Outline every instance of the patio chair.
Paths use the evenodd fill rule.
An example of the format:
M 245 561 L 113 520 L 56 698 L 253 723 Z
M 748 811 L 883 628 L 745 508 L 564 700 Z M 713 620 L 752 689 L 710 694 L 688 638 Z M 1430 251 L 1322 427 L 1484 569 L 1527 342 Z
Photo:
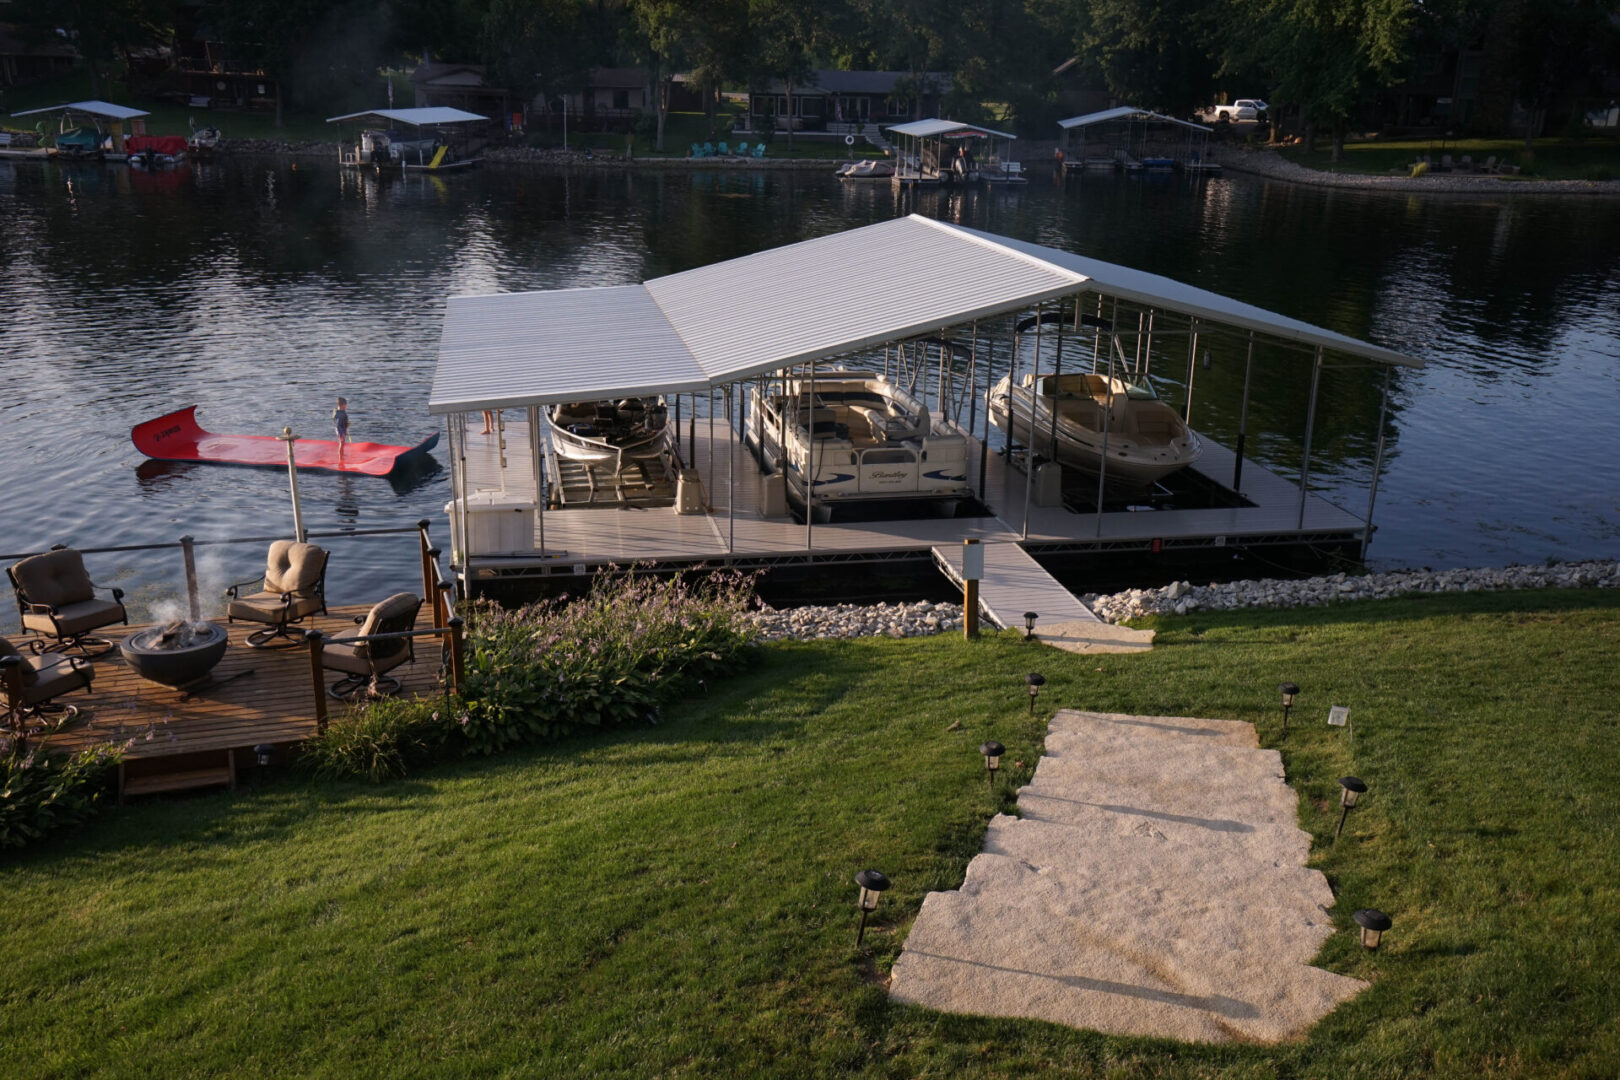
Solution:
M 39 641 L 28 642 L 28 650 L 20 649 L 6 638 L 0 638 L 0 694 L 4 698 L 6 722 L 16 736 L 24 735 L 31 720 L 44 719 L 51 721 L 51 726 L 60 727 L 77 716 L 77 706 L 56 704 L 55 699 L 72 691 L 90 688 L 94 672 L 89 661 L 81 657 L 42 651 Z
M 700 158 L 704 156 L 702 147 L 697 142 L 692 142 L 690 148 L 690 156 L 694 158 Z
M 350 700 L 363 695 L 369 698 L 381 697 L 397 692 L 402 685 L 399 679 L 386 673 L 414 660 L 414 639 L 406 637 L 375 640 L 329 647 L 322 651 L 323 667 L 346 674 L 328 688 L 329 695 L 340 700 Z M 355 618 L 360 625 L 359 637 L 403 633 L 413 629 L 423 600 L 410 593 L 400 593 L 391 596 L 373 606 L 366 616 Z
M 731 149 L 726 141 L 720 141 L 718 144 L 718 152 L 719 156 L 724 156 L 728 157 L 732 155 Z
M 749 156 L 749 144 L 745 141 L 739 143 L 736 152 L 738 156 L 745 157 Z
M 1493 173 L 1497 172 L 1498 166 L 1497 156 L 1493 155 L 1488 155 L 1483 166 L 1483 171 L 1487 173 Z
M 263 577 L 233 584 L 225 591 L 230 601 L 227 610 L 228 622 L 240 620 L 270 624 L 267 628 L 251 632 L 246 639 L 249 646 L 256 648 L 289 648 L 298 646 L 303 639 L 289 628 L 313 614 L 325 613 L 324 580 L 329 554 L 324 549 L 305 543 L 282 540 L 271 543 Z M 243 589 L 254 584 L 260 585 L 259 592 L 244 595 Z
M 755 146 L 751 156 L 756 159 L 765 157 L 766 144 L 762 142 L 758 142 Z
M 15 592 L 24 629 L 55 639 L 63 650 L 71 650 L 86 658 L 104 655 L 116 646 L 110 639 L 89 636 L 89 632 L 109 625 L 129 623 L 121 589 L 96 586 L 86 571 L 81 553 L 75 549 L 59 547 L 47 552 L 24 559 L 8 568 L 7 572 Z M 112 599 L 98 598 L 94 593 L 99 589 L 109 592 Z

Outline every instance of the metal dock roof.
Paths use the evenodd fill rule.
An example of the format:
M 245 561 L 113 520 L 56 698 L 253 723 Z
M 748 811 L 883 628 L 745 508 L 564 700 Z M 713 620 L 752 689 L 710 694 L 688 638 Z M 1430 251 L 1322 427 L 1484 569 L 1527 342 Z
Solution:
M 448 302 L 429 411 L 435 414 L 690 391 L 1018 310 L 1042 301 L 1092 292 L 1382 363 L 1422 366 L 1419 360 L 1164 277 L 1047 247 L 912 215 L 792 244 L 630 286 L 452 298 Z

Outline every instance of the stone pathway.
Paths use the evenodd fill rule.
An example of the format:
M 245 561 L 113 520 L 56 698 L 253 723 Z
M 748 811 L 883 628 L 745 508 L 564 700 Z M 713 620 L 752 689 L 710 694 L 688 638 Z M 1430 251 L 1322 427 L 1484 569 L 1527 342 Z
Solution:
M 1304 868 L 1311 837 L 1297 827 L 1295 793 L 1286 785 L 1278 752 L 1260 749 L 1252 725 L 1230 721 L 1130 716 L 1064 710 L 1052 718 L 1045 751 L 1030 784 L 1019 792 L 1020 818 L 996 816 L 960 890 L 928 895 L 891 975 L 892 998 L 952 1012 L 1033 1018 L 1112 1033 L 1205 1042 L 1276 1041 L 1295 1037 L 1367 984 L 1308 965 L 1332 932 L 1333 895 L 1322 873 Z

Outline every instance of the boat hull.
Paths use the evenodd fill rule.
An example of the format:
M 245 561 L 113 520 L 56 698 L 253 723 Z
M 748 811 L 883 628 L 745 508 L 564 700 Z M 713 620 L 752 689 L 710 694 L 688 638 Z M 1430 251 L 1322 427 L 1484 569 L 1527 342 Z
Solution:
M 673 428 L 669 425 L 666 408 L 657 399 L 635 399 L 636 409 L 627 402 L 570 403 L 554 406 L 544 413 L 552 449 L 558 456 L 587 464 L 613 466 L 617 472 L 635 463 L 660 460 L 670 452 Z
M 1125 493 L 1144 490 L 1196 461 L 1202 451 L 1199 439 L 1170 407 L 1159 400 L 1132 400 L 1118 388 L 1103 401 L 1080 400 L 1071 408 L 1064 394 L 1053 425 L 1053 397 L 1035 393 L 1029 384 L 1013 389 L 1005 376 L 990 391 L 989 409 L 992 421 L 1014 442 L 1033 449 L 1035 454 L 1091 477 L 1102 476 L 1108 490 Z M 1073 385 L 1069 380 L 1088 376 L 1063 376 L 1063 386 Z M 1083 422 L 1086 413 L 1096 414 L 1093 423 Z M 1092 399 L 1089 390 L 1076 398 Z M 1107 409 L 1106 432 L 1101 420 Z M 1030 434 L 1033 404 L 1034 434 Z

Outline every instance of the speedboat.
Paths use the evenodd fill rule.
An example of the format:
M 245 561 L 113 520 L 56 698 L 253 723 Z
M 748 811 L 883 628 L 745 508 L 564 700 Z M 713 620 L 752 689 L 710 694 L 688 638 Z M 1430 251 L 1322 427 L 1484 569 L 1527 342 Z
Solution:
M 893 163 L 882 159 L 869 158 L 854 162 L 846 163 L 837 170 L 835 175 L 842 180 L 875 180 L 892 178 L 895 171 Z
M 921 401 L 884 376 L 871 371 L 836 368 L 771 381 L 769 388 L 751 387 L 743 439 L 767 471 L 785 474 L 789 497 L 803 508 L 808 494 L 818 518 L 829 521 L 836 507 L 889 502 L 937 502 L 944 517 L 954 513 L 961 500 L 972 496 L 967 479 L 967 440 L 959 431 L 934 431 L 930 411 Z
M 1103 475 L 1106 486 L 1117 492 L 1139 491 L 1196 461 L 1202 451 L 1200 440 L 1175 410 L 1158 398 L 1148 381 L 1135 382 L 1104 374 L 1025 374 L 1017 388 L 1011 387 L 1011 376 L 1004 377 L 990 390 L 989 407 L 992 421 L 1014 441 L 1033 449 L 1034 453 L 1090 476 Z M 1035 422 L 1033 440 L 1029 429 L 1032 414 Z
M 218 128 L 211 126 L 206 126 L 199 128 L 193 128 L 192 133 L 187 142 L 189 152 L 194 156 L 203 159 L 211 157 L 218 151 L 222 136 Z
M 656 461 L 669 452 L 673 430 L 669 424 L 667 407 L 657 398 L 631 398 L 618 401 L 577 402 L 554 405 L 546 412 L 552 449 L 558 456 L 592 465 L 611 466 L 617 474 L 638 462 Z

